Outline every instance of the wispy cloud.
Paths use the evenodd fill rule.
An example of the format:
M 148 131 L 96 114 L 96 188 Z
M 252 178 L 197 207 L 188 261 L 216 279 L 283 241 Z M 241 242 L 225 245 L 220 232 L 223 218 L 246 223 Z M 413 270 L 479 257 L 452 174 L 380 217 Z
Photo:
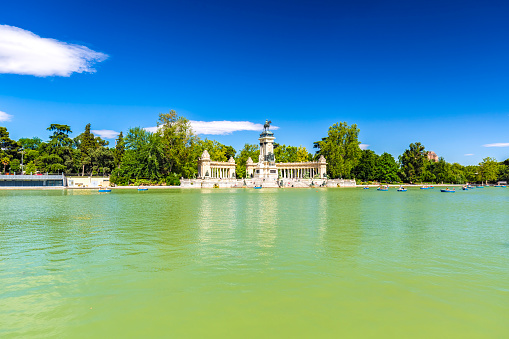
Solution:
M 116 137 L 116 136 L 120 133 L 112 130 L 91 130 L 91 132 L 95 135 L 97 135 L 104 139 L 112 139 Z
M 0 111 L 0 122 L 9 121 L 10 121 L 12 117 L 13 116 L 4 112 Z
M 509 147 L 509 143 L 493 143 L 491 144 L 484 144 L 483 147 Z
M 67 77 L 74 73 L 91 72 L 96 72 L 92 66 L 94 63 L 104 61 L 109 55 L 94 51 L 85 46 L 71 44 L 48 38 L 43 38 L 29 31 L 17 27 L 6 25 L 0 25 L 0 73 L 28 75 L 32 75 L 41 77 L 50 76 L 63 76 Z
M 153 133 L 157 132 L 158 128 L 159 127 L 145 127 L 147 128 L 142 128 L 145 130 L 149 132 Z
M 464 154 L 464 156 L 473 156 L 475 154 Z
M 196 134 L 223 135 L 230 134 L 237 131 L 259 131 L 263 130 L 263 125 L 246 121 L 190 121 L 191 125 L 193 129 Z M 276 126 L 271 126 L 270 129 L 276 130 L 279 128 Z
M 225 135 L 230 134 L 237 131 L 263 131 L 263 124 L 259 124 L 246 121 L 190 121 L 193 130 L 196 134 L 217 135 Z M 158 127 L 148 127 L 144 129 L 150 132 L 156 132 Z M 280 128 L 276 126 L 271 126 L 270 130 L 276 130 Z
M 368 144 L 360 144 L 359 146 L 361 150 L 367 150 L 370 145 Z

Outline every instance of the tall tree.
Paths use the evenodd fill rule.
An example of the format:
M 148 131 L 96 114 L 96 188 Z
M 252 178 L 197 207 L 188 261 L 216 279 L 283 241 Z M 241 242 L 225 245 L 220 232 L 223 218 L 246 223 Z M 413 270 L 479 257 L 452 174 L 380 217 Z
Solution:
M 8 156 L 10 158 L 17 157 L 17 153 L 21 147 L 20 144 L 10 138 L 6 127 L 0 127 L 0 157 L 3 153 L 4 156 Z
M 5 156 L 1 158 L 0 161 L 3 166 L 3 172 L 4 174 L 6 170 L 6 166 L 9 165 L 10 161 L 10 157 L 9 156 Z
M 357 164 L 361 156 L 361 150 L 359 147 L 360 143 L 358 137 L 360 131 L 356 124 L 350 126 L 345 122 L 337 123 L 330 127 L 328 131 L 328 136 L 319 141 L 314 143 L 314 147 L 319 149 L 316 155 L 322 155 L 326 158 L 328 165 L 327 170 L 329 177 L 334 178 L 342 177 L 345 178 L 351 178 L 352 174 L 352 170 Z
M 193 131 L 189 120 L 184 117 L 179 116 L 173 109 L 169 113 L 159 114 L 158 129 L 158 133 L 161 137 L 164 154 L 165 166 L 167 173 L 178 173 L 184 176 L 189 177 L 196 172 L 196 153 L 194 148 L 198 139 Z
M 361 151 L 361 156 L 358 163 L 351 172 L 357 178 L 367 181 L 372 181 L 377 179 L 377 165 L 378 155 L 374 151 L 366 149 Z
M 385 152 L 377 158 L 376 165 L 376 177 L 380 181 L 388 182 L 399 181 L 400 179 L 398 175 L 399 165 L 390 153 Z
M 66 146 L 72 146 L 72 140 L 69 136 L 70 133 L 72 133 L 70 126 L 61 124 L 52 124 L 46 129 L 54 132 L 50 137 L 50 143 L 49 141 L 50 146 L 56 148 L 60 148 Z
M 443 157 L 440 157 L 438 161 L 438 162 L 435 163 L 434 168 L 434 173 L 437 181 L 442 183 L 446 182 L 451 183 L 453 178 L 451 164 L 447 163 Z
M 483 180 L 487 182 L 491 182 L 497 180 L 500 169 L 500 166 L 496 159 L 489 157 L 487 157 L 483 159 L 483 160 L 479 165 L 481 180 Z
M 80 152 L 80 161 L 82 176 L 85 172 L 93 174 L 95 167 L 96 169 L 101 165 L 95 161 L 100 158 L 92 156 L 94 153 L 101 154 L 106 154 L 106 147 L 109 143 L 98 136 L 95 136 L 91 131 L 91 125 L 90 123 L 85 126 L 84 132 L 77 136 L 74 140 L 75 145 Z M 99 153 L 95 152 L 99 149 L 103 149 Z
M 409 148 L 400 156 L 400 160 L 403 172 L 407 180 L 410 182 L 423 181 L 423 171 L 425 167 L 425 163 L 427 159 L 427 154 L 424 146 L 419 142 L 409 144 Z
M 122 131 L 121 131 L 118 136 L 116 140 L 115 150 L 114 151 L 114 164 L 115 168 L 120 168 L 120 165 L 125 152 L 125 146 L 124 139 Z
M 163 178 L 163 167 L 164 151 L 161 136 L 157 133 L 151 133 L 139 127 L 136 127 L 129 130 L 125 138 L 125 145 L 126 149 L 120 167 L 112 172 L 112 182 L 119 184 L 127 184 L 130 180 L 145 179 L 155 181 L 159 180 Z

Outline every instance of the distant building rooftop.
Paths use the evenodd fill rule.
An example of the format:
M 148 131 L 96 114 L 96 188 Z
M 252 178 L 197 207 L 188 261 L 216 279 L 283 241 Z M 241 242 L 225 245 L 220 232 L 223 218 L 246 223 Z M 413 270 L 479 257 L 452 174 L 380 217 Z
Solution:
M 438 162 L 438 158 L 439 159 L 437 154 L 436 153 L 432 151 L 428 151 L 427 154 L 428 160 L 436 162 Z

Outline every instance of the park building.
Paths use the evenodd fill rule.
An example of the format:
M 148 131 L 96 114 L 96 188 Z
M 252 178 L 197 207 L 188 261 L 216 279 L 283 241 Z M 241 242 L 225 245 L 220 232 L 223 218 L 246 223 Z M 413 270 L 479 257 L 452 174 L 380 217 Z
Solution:
M 438 162 L 439 158 L 437 154 L 433 151 L 429 151 L 428 150 L 427 155 L 428 160 L 435 162 Z

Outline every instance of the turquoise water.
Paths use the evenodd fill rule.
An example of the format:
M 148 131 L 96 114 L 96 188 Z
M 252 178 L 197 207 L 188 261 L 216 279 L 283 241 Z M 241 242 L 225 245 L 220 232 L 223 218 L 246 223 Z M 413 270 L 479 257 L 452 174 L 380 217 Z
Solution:
M 405 192 L 352 189 L 232 189 L 188 190 L 172 189 L 147 191 L 117 190 L 105 195 L 92 190 L 32 191 L 0 191 L 0 337 L 70 337 L 113 336 L 206 337 L 438 337 L 509 337 L 509 188 L 488 188 L 450 194 L 412 188 Z

